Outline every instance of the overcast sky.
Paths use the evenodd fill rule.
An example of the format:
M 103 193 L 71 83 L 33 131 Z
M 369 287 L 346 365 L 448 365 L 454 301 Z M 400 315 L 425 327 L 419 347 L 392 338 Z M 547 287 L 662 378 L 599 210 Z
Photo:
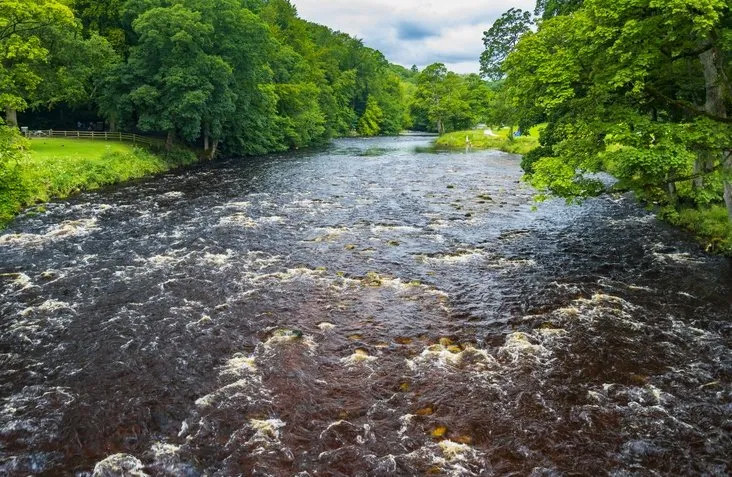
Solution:
M 409 67 L 414 64 L 421 68 L 435 62 L 445 63 L 449 69 L 460 73 L 479 72 L 478 58 L 483 50 L 482 35 L 500 15 L 511 7 L 533 10 L 536 0 L 426 0 L 292 0 L 302 18 L 319 23 L 363 39 L 366 45 L 382 51 L 390 61 Z

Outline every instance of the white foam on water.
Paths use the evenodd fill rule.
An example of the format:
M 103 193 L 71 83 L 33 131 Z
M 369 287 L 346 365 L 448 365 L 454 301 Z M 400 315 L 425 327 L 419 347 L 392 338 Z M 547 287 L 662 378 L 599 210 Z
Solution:
M 407 433 L 410 429 L 413 424 L 413 420 L 415 416 L 414 414 L 406 414 L 399 417 L 399 422 L 402 424 L 398 432 L 398 436 L 403 440 L 408 438 Z
M 279 347 L 294 344 L 303 344 L 311 355 L 316 350 L 318 345 L 311 336 L 289 329 L 281 328 L 275 330 L 267 340 L 261 344 L 265 353 L 271 351 Z
M 482 250 L 476 249 L 469 249 L 465 250 L 460 250 L 454 253 L 435 256 L 426 256 L 422 255 L 418 257 L 426 263 L 443 264 L 451 265 L 452 264 L 463 264 L 471 262 L 475 260 L 484 259 L 486 255 Z
M 245 374 L 257 371 L 256 361 L 253 356 L 241 354 L 236 354 L 227 361 L 220 373 L 221 377 L 233 377 L 237 378 Z
M 541 345 L 532 343 L 530 337 L 527 333 L 519 332 L 515 332 L 507 335 L 504 345 L 499 350 L 499 355 L 509 356 L 513 361 L 517 360 L 520 355 L 530 354 L 535 355 L 540 355 L 546 353 L 548 350 Z
M 378 235 L 389 232 L 395 232 L 408 234 L 411 233 L 421 233 L 424 229 L 412 226 L 396 225 L 375 225 L 370 227 L 371 233 Z
M 347 227 L 321 227 L 315 229 L 317 235 L 313 238 L 306 241 L 319 243 L 326 242 L 332 242 L 336 240 L 346 233 L 351 231 L 351 229 Z
M 202 256 L 202 261 L 210 265 L 221 267 L 228 265 L 234 254 L 231 250 L 227 250 L 227 254 L 212 254 L 207 252 Z
M 32 313 L 37 312 L 45 312 L 50 313 L 61 310 L 69 310 L 75 313 L 73 306 L 68 303 L 52 299 L 50 299 L 45 301 L 40 305 L 36 307 L 30 307 L 26 308 L 20 312 L 20 316 L 26 316 Z
M 444 440 L 439 442 L 439 446 L 445 458 L 449 461 L 465 461 L 470 454 L 474 454 L 475 452 L 469 445 L 455 442 L 450 440 Z
M 34 286 L 32 281 L 30 277 L 24 273 L 20 273 L 8 273 L 0 274 L 0 278 L 12 278 L 10 285 L 16 288 L 15 292 L 16 291 L 22 291 L 26 289 L 30 288 Z
M 226 406 L 226 402 L 233 399 L 242 398 L 247 401 L 253 402 L 270 394 L 263 386 L 261 376 L 254 374 L 249 374 L 244 377 L 222 387 L 196 400 L 195 405 L 199 408 L 204 409 L 208 408 Z
M 97 463 L 94 468 L 92 477 L 148 477 L 148 474 L 144 471 L 144 467 L 141 461 L 132 455 L 126 454 L 114 454 Z
M 254 228 L 258 225 L 254 219 L 243 213 L 237 213 L 220 219 L 218 225 L 221 226 L 236 226 L 248 228 Z
M 416 370 L 423 367 L 454 368 L 465 366 L 475 372 L 483 371 L 494 368 L 497 364 L 496 359 L 485 350 L 476 348 L 469 344 L 461 346 L 455 345 L 448 341 L 442 340 L 441 343 L 431 345 L 427 347 L 417 356 L 411 359 L 406 359 L 406 363 L 409 369 Z
M 536 266 L 536 262 L 531 259 L 508 259 L 510 258 L 499 257 L 487 263 L 487 266 L 491 268 L 509 269 L 525 267 L 531 267 Z
M 73 237 L 78 237 L 88 235 L 98 228 L 96 218 L 65 221 L 51 227 L 44 234 L 27 234 L 23 233 L 17 234 L 9 234 L 0 236 L 0 246 L 40 246 L 47 243 Z
M 379 358 L 369 355 L 366 350 L 361 349 L 357 349 L 354 353 L 346 357 L 340 359 L 341 362 L 350 367 L 356 366 L 362 364 L 367 364 L 375 361 Z

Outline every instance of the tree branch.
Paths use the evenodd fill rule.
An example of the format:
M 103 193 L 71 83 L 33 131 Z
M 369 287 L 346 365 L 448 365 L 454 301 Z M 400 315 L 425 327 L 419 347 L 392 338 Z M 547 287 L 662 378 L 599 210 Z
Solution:
M 713 43 L 707 43 L 692 51 L 688 51 L 673 55 L 666 49 L 661 49 L 661 51 L 670 61 L 674 61 L 685 58 L 689 58 L 696 57 L 701 54 L 705 52 L 713 47 Z
M 647 92 L 656 98 L 670 105 L 684 110 L 694 116 L 704 116 L 721 123 L 732 124 L 732 118 L 729 118 L 715 115 L 708 112 L 687 101 L 671 98 L 665 95 L 651 85 L 646 85 L 645 88 Z

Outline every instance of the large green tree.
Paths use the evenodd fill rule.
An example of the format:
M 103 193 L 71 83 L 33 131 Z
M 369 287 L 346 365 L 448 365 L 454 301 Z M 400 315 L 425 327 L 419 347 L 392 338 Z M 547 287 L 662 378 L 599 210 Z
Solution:
M 477 122 L 486 120 L 487 113 L 486 109 L 491 93 L 485 82 L 475 75 L 469 75 L 464 77 L 448 71 L 444 64 L 436 63 L 427 67 L 417 76 L 416 87 L 410 108 L 415 128 L 420 130 L 433 131 L 443 133 L 473 127 Z
M 522 36 L 529 31 L 532 21 L 530 12 L 512 8 L 495 21 L 488 31 L 484 32 L 483 40 L 485 49 L 480 58 L 481 74 L 486 78 L 499 81 L 504 75 L 502 65 L 508 55 L 515 47 Z
M 48 69 L 42 71 L 52 55 L 53 44 L 50 40 L 57 37 L 59 33 L 76 27 L 75 18 L 70 8 L 61 2 L 52 0 L 3 0 L 0 4 L 0 104 L 5 110 L 7 124 L 17 125 L 17 111 L 23 111 L 40 99 L 38 95 L 39 86 L 44 81 L 50 81 Z
M 191 142 L 204 135 L 219 139 L 223 131 L 223 119 L 234 111 L 233 74 L 232 67 L 218 55 L 212 54 L 214 27 L 202 19 L 202 13 L 187 8 L 180 3 L 169 7 L 157 7 L 146 11 L 133 22 L 133 27 L 140 40 L 131 50 L 127 70 L 121 75 L 131 88 L 125 98 L 119 101 L 126 101 L 133 105 L 137 118 L 137 127 L 144 131 L 161 131 L 167 133 L 167 146 L 171 146 L 176 135 Z
M 593 195 L 607 189 L 593 174 L 602 171 L 611 172 L 619 181 L 614 190 L 635 190 L 649 200 L 665 205 L 685 201 L 702 206 L 725 199 L 732 219 L 732 162 L 730 158 L 732 131 L 728 115 L 732 96 L 729 56 L 732 52 L 732 34 L 729 5 L 725 0 L 586 0 L 582 7 L 570 15 L 560 15 L 542 22 L 537 33 L 526 33 L 505 63 L 510 91 L 525 118 L 548 117 L 551 123 L 541 140 L 542 145 L 525 163 L 531 182 L 543 191 L 570 198 Z

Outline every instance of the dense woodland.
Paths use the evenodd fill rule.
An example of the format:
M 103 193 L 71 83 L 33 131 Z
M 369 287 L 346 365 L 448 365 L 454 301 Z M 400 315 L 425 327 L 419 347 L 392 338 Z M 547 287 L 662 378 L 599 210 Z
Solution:
M 3 93 L 0 97 L 9 123 L 18 123 L 17 112 L 26 112 L 30 123 L 51 111 L 65 112 L 72 125 L 80 113 L 91 110 L 105 120 L 111 130 L 141 131 L 200 146 L 212 154 L 222 147 L 228 154 L 259 154 L 321 143 L 332 137 L 354 134 L 367 136 L 396 134 L 407 128 L 441 132 L 470 127 L 484 119 L 490 88 L 478 75 L 461 76 L 448 72 L 443 65 L 434 65 L 421 72 L 389 63 L 382 54 L 350 36 L 298 18 L 295 8 L 288 0 L 141 0 L 119 1 L 2 0 L 0 16 L 6 19 L 0 42 L 4 49 L 2 76 Z

